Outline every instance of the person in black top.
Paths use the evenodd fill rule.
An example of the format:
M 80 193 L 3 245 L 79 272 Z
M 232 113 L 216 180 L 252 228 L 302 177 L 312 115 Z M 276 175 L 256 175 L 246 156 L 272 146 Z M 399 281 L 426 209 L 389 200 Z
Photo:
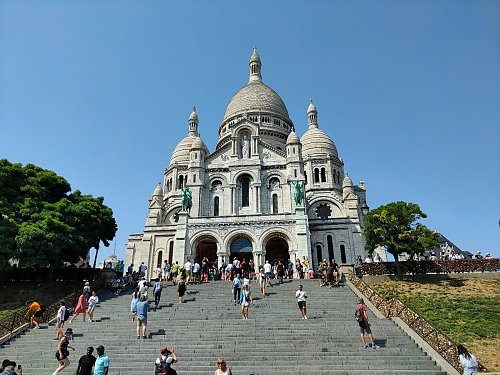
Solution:
M 92 375 L 92 369 L 94 365 L 96 360 L 95 356 L 92 355 L 94 348 L 91 346 L 87 348 L 87 353 L 80 358 L 78 364 L 76 375 Z

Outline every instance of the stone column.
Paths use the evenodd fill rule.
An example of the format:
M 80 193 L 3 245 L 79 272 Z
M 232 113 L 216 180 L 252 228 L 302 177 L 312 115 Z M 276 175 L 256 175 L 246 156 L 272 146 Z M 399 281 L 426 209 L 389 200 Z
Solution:
M 297 238 L 297 251 L 296 256 L 302 259 L 303 255 L 309 259 L 309 264 L 312 268 L 312 253 L 310 243 L 310 233 L 308 223 L 308 218 L 305 212 L 305 207 L 296 207 L 295 210 L 296 232 Z
M 183 265 L 189 255 L 187 254 L 189 242 L 187 229 L 188 225 L 188 216 L 187 212 L 182 211 L 178 213 L 179 219 L 177 223 L 173 253 L 172 263 L 173 261 L 174 265 L 177 260 L 181 266 Z

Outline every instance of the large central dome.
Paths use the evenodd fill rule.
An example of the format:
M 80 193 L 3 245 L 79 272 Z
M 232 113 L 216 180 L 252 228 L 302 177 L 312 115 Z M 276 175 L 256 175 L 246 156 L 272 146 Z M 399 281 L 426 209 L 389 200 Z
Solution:
M 283 101 L 275 91 L 260 81 L 254 81 L 249 83 L 238 91 L 231 99 L 226 109 L 223 121 L 225 121 L 234 115 L 241 114 L 245 112 L 253 112 L 257 111 L 275 114 L 288 119 L 289 115 L 286 107 Z

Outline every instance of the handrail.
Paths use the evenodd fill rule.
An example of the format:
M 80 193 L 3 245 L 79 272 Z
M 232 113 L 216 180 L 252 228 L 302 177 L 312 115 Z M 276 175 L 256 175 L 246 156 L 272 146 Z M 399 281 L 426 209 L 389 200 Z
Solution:
M 422 317 L 407 306 L 399 298 L 393 298 L 385 299 L 352 272 L 349 272 L 349 279 L 352 285 L 355 287 L 387 318 L 396 317 L 400 318 L 405 323 L 445 359 L 449 363 L 458 371 L 462 371 L 458 357 L 457 345 L 445 333 L 434 327 Z M 480 372 L 487 372 L 486 368 L 478 361 Z
M 0 320 L 0 345 L 8 341 L 20 331 L 28 325 L 29 321 L 26 317 L 26 308 L 21 308 L 8 315 Z M 70 309 L 76 306 L 78 299 L 81 293 L 79 287 L 78 289 L 48 306 L 47 306 L 45 311 L 40 318 L 41 323 L 48 323 L 56 317 L 60 305 L 60 301 L 64 300 L 66 304 L 66 307 Z M 105 286 L 105 279 L 101 278 L 96 278 L 92 283 L 94 289 L 99 290 Z

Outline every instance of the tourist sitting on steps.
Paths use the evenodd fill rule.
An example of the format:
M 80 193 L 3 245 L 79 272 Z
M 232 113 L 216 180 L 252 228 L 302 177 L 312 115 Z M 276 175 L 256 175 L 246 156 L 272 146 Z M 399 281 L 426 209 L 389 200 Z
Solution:
M 232 375 L 232 372 L 230 368 L 228 368 L 226 362 L 224 358 L 220 357 L 217 360 L 217 368 L 214 373 L 214 375 Z

